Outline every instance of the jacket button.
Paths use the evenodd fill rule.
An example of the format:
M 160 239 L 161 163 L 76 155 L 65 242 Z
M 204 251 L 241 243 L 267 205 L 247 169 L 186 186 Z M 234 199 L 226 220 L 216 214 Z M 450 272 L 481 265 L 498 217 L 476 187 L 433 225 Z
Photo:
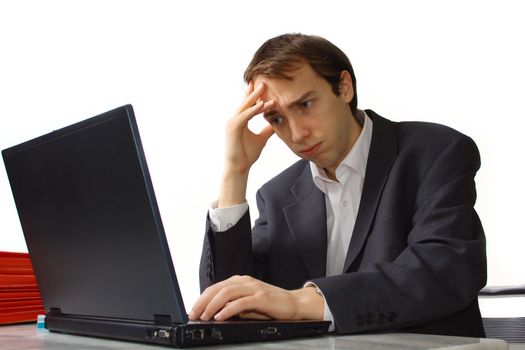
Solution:
M 396 312 L 392 312 L 388 315 L 388 319 L 390 322 L 394 322 L 396 320 L 397 316 L 398 316 Z

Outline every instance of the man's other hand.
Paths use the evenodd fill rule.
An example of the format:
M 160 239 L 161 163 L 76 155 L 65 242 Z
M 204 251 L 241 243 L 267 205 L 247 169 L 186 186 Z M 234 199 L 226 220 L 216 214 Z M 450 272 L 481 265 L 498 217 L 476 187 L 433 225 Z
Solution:
M 217 283 L 207 288 L 198 299 L 194 305 L 189 315 L 190 320 L 210 320 L 223 321 L 235 316 L 252 319 L 270 319 L 289 320 L 312 319 L 323 319 L 324 303 L 323 297 L 316 292 L 315 288 L 310 287 L 294 290 L 286 290 L 263 282 L 249 276 L 234 276 Z

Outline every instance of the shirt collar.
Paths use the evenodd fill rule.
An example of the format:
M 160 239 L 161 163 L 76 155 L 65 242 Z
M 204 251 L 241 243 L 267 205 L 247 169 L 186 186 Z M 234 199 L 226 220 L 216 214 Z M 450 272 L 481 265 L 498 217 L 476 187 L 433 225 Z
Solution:
M 370 148 L 373 125 L 372 121 L 365 111 L 358 110 L 356 114 L 356 118 L 363 126 L 363 128 L 353 147 L 336 169 L 336 177 L 343 182 L 348 178 L 344 175 L 349 171 L 353 171 L 363 179 L 365 176 L 367 160 Z M 319 167 L 311 161 L 310 164 L 313 180 L 317 187 L 322 191 L 326 193 L 326 182 L 335 182 L 328 178 L 324 169 Z

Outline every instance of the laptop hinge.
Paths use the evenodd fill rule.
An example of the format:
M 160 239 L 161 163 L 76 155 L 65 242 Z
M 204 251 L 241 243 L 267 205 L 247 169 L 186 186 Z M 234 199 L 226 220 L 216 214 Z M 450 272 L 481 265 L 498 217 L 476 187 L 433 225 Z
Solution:
M 163 315 L 155 314 L 154 317 L 154 321 L 155 325 L 158 325 L 169 326 L 172 324 L 171 317 L 170 315 Z
M 63 314 L 60 308 L 51 307 L 49 312 L 48 315 L 61 315 Z

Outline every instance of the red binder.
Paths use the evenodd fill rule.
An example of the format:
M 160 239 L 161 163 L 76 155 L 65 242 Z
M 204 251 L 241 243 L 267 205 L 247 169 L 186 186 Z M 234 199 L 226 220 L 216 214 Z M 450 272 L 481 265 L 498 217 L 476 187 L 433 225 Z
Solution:
M 0 252 L 0 324 L 28 322 L 33 322 L 37 320 L 37 315 L 45 313 L 42 303 L 41 298 L 29 255 L 28 253 L 6 252 Z

